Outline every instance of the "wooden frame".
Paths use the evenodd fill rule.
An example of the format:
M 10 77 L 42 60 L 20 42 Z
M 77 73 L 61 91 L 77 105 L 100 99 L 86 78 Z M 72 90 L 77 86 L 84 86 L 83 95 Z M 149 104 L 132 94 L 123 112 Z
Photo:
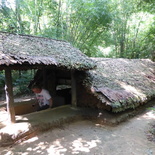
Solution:
M 73 107 L 77 107 L 77 93 L 76 80 L 75 71 L 71 71 L 71 85 L 72 97 L 72 101 L 71 102 Z
M 10 123 L 15 123 L 15 113 L 13 104 L 14 104 L 13 92 L 12 79 L 11 70 L 9 67 L 5 69 L 5 89 L 6 97 L 7 105 L 7 109 L 9 117 L 8 118 Z

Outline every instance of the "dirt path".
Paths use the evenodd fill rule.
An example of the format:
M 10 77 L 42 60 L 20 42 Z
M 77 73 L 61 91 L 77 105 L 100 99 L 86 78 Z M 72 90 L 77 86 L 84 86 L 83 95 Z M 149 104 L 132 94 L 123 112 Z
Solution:
M 155 155 L 155 143 L 148 141 L 146 136 L 151 124 L 155 124 L 155 115 L 151 111 L 144 114 L 135 117 L 119 125 L 114 127 L 104 126 L 99 125 L 89 121 L 81 121 L 71 124 L 63 129 L 55 129 L 33 138 L 15 146 L 11 147 L 4 148 L 0 148 L 0 154 L 3 155 L 77 155 L 75 154 L 82 155 Z

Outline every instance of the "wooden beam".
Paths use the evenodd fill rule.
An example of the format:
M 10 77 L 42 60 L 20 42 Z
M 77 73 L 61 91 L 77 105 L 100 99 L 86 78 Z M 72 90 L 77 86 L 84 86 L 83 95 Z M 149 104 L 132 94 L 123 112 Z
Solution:
M 43 88 L 47 89 L 47 79 L 46 70 L 47 69 L 43 68 Z
M 72 97 L 72 101 L 71 102 L 73 107 L 77 107 L 77 91 L 76 84 L 75 71 L 71 71 L 71 87 Z
M 56 95 L 56 75 L 55 70 L 51 70 L 51 73 L 48 78 L 48 89 L 51 95 L 54 96 Z
M 13 104 L 14 104 L 13 92 L 12 79 L 11 70 L 10 68 L 6 68 L 5 71 L 5 89 L 6 95 L 7 107 L 7 111 L 9 116 L 8 118 L 10 123 L 15 123 L 15 113 Z

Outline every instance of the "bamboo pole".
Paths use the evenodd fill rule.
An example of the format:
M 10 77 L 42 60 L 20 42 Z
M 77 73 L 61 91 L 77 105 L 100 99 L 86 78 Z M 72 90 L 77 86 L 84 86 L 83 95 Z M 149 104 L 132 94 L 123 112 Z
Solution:
M 15 113 L 13 103 L 14 103 L 13 92 L 12 79 L 11 70 L 10 68 L 6 68 L 5 71 L 5 91 L 6 95 L 7 107 L 8 117 L 9 123 L 15 123 Z

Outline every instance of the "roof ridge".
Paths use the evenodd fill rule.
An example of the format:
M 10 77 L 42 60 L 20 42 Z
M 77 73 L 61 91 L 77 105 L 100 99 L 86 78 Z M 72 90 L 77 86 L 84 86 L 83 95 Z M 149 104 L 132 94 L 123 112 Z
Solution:
M 0 31 L 0 33 L 2 33 L 10 35 L 15 35 L 22 36 L 26 36 L 34 38 L 39 38 L 48 39 L 52 40 L 59 41 L 67 43 L 70 43 L 64 40 L 56 39 L 43 36 L 39 36 L 31 34 L 25 34 L 17 33 L 13 33 L 2 31 Z

